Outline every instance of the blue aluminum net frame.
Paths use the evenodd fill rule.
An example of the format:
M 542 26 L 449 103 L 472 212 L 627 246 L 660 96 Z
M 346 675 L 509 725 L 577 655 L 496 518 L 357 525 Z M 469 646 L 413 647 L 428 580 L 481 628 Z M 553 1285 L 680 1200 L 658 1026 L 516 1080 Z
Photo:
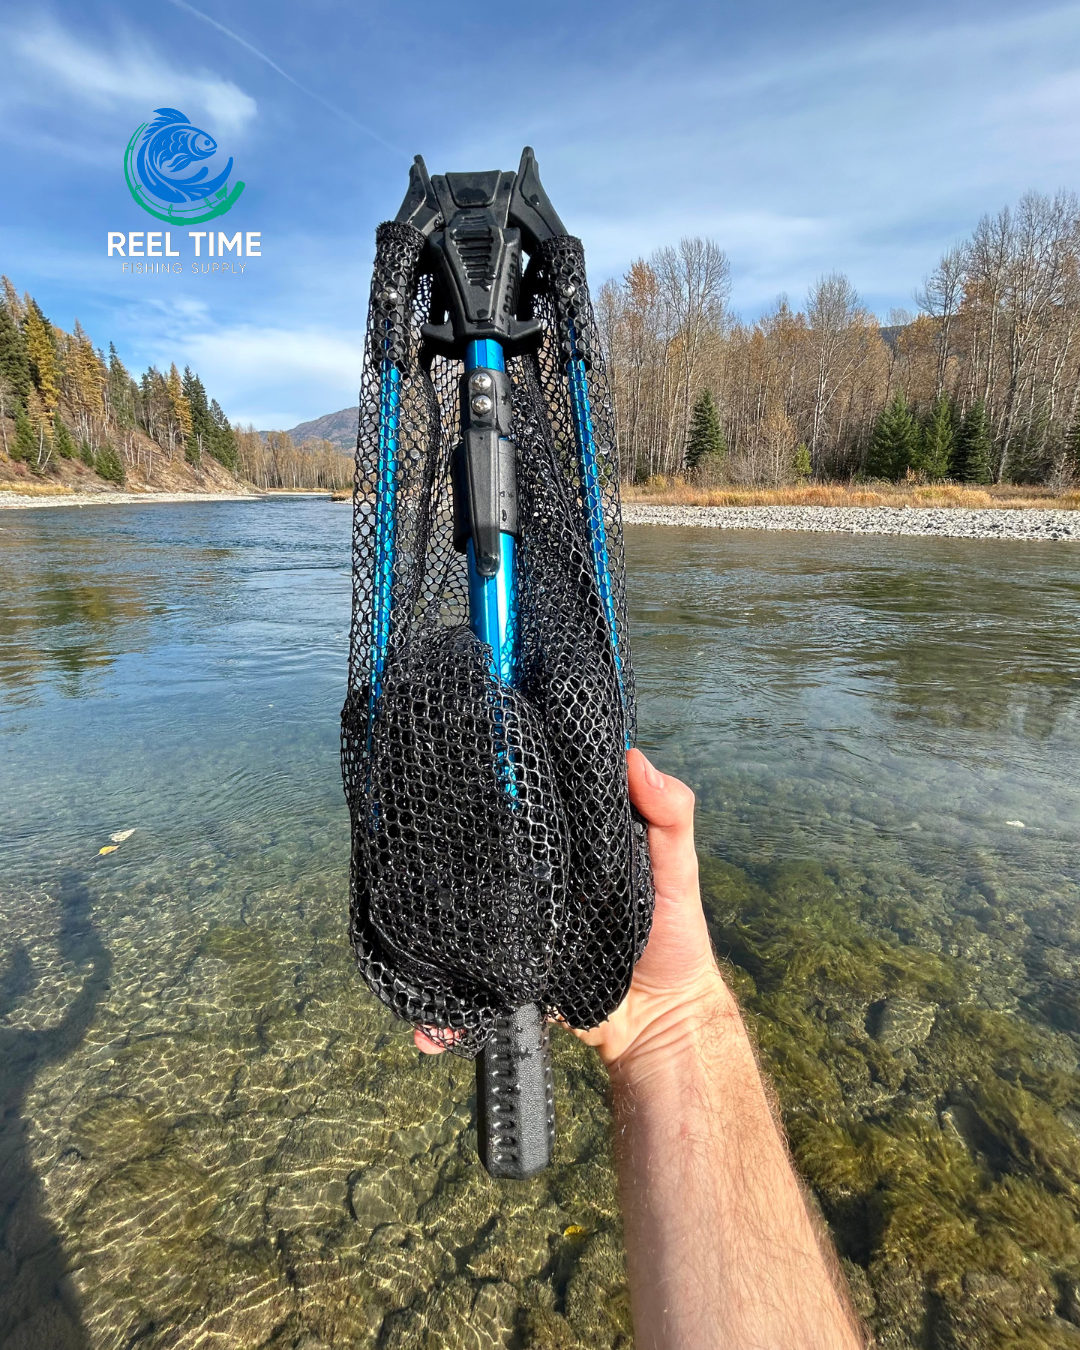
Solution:
M 451 459 L 460 435 L 460 360 L 423 354 L 420 329 L 430 305 L 432 279 L 422 269 L 424 237 L 409 224 L 387 223 L 379 227 L 360 411 L 353 530 L 353 606 L 347 700 L 342 715 L 342 765 L 352 824 L 350 935 L 359 968 L 370 989 L 399 1016 L 426 1027 L 454 1053 L 472 1058 L 482 1049 L 500 1017 L 529 1002 L 579 1028 L 602 1022 L 624 997 L 651 922 L 652 890 L 644 828 L 627 803 L 624 754 L 635 733 L 634 685 L 627 620 L 617 461 L 609 397 L 579 241 L 566 235 L 543 244 L 523 277 L 524 307 L 542 321 L 539 349 L 509 358 L 519 509 L 514 667 L 496 678 L 491 652 L 470 629 L 467 557 L 453 548 Z M 506 793 L 507 755 L 513 764 L 514 793 Z

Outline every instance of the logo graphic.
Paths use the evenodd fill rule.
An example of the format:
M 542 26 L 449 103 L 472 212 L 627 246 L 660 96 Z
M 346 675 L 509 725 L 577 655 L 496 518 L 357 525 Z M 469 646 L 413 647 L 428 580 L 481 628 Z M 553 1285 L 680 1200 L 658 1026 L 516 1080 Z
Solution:
M 124 156 L 125 177 L 132 196 L 142 208 L 157 219 L 180 224 L 198 224 L 212 220 L 228 212 L 242 194 L 245 184 L 238 181 L 230 192 L 228 182 L 234 164 L 231 156 L 222 171 L 211 177 L 208 165 L 199 162 L 210 159 L 218 149 L 215 139 L 192 124 L 181 111 L 170 108 L 155 109 L 155 120 L 141 125 L 130 139 Z

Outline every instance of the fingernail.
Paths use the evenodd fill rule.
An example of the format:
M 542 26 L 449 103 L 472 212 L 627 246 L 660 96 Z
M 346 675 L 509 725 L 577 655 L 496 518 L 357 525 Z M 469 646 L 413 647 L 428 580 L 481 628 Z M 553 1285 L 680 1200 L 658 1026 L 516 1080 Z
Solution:
M 644 763 L 644 770 L 646 782 L 653 788 L 660 789 L 664 788 L 664 775 L 654 768 L 648 758 L 642 755 Z

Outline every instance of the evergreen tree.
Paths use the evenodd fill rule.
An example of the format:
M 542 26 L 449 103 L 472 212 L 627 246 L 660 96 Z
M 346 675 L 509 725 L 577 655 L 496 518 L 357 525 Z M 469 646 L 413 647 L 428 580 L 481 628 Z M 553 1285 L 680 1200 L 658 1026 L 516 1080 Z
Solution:
M 1050 433 L 1050 421 L 1045 408 L 1038 410 L 1028 423 L 1014 432 L 1009 444 L 1002 476 L 1005 481 L 1017 484 L 1032 484 L 1042 482 L 1052 470 L 1054 458 Z
M 701 391 L 696 400 L 692 411 L 684 462 L 686 469 L 692 471 L 705 466 L 717 466 L 727 454 L 727 446 L 720 423 L 719 416 L 711 391 L 706 388 Z
M 918 456 L 918 427 L 902 391 L 898 390 L 891 401 L 880 413 L 875 425 L 865 464 L 865 472 L 871 477 L 896 481 L 902 477 Z
M 228 469 L 235 471 L 239 462 L 239 449 L 236 434 L 216 399 L 211 401 L 210 413 L 214 428 L 214 433 L 211 444 L 211 453 Z
M 923 472 L 932 480 L 942 480 L 948 475 L 955 437 L 955 406 L 948 394 L 943 391 L 934 401 L 922 425 L 917 459 L 913 466 Z
M 107 379 L 106 384 L 110 413 L 117 426 L 121 428 L 129 428 L 135 425 L 137 387 L 119 357 L 114 344 L 110 342 Z
M 65 423 L 58 412 L 54 414 L 54 424 L 53 445 L 58 455 L 62 458 L 70 460 L 74 458 L 76 453 L 75 444 Z
M 182 391 L 190 410 L 191 427 L 187 447 L 187 458 L 193 463 L 199 464 L 203 450 L 213 454 L 215 446 L 215 427 L 209 409 L 205 388 L 199 376 L 194 374 L 189 367 L 185 367 L 182 382 Z
M 0 385 L 10 397 L 24 403 L 32 386 L 31 374 L 24 336 L 16 320 L 12 315 L 6 302 L 0 299 Z
M 10 459 L 33 464 L 37 454 L 37 442 L 30 419 L 21 406 L 16 406 L 15 421 L 16 430 L 15 439 L 10 450 Z
M 950 475 L 959 482 L 986 485 L 992 483 L 991 466 L 992 445 L 989 424 L 984 401 L 980 398 L 971 405 L 964 417 L 954 443 Z
M 114 447 L 107 442 L 97 454 L 95 462 L 96 471 L 101 478 L 122 485 L 126 476 L 123 462 Z
M 35 300 L 28 296 L 25 299 L 25 314 L 23 325 L 32 380 L 47 411 L 51 413 L 59 403 L 59 372 L 52 326 L 46 318 Z
M 802 481 L 808 480 L 812 474 L 812 463 L 808 445 L 804 442 L 800 442 L 795 450 L 792 463 L 792 468 L 796 478 Z
M 91 469 L 95 468 L 95 457 L 93 449 L 90 443 L 84 440 L 80 443 L 79 450 L 79 457 L 82 463 Z

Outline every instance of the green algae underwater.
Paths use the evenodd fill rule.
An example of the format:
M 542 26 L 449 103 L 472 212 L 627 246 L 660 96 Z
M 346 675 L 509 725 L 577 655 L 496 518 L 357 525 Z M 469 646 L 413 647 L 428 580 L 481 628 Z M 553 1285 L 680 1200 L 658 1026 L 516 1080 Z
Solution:
M 346 944 L 347 824 L 335 756 L 348 622 L 348 511 L 323 501 L 7 512 L 0 515 L 0 917 L 0 1346 L 31 1347 L 632 1347 L 602 1069 L 570 1036 L 555 1035 L 560 1130 L 554 1167 L 534 1182 L 496 1186 L 476 1163 L 471 1065 L 416 1055 L 407 1033 L 361 987 Z M 716 945 L 776 1089 L 796 1160 L 833 1235 L 859 1307 L 882 1347 L 1080 1347 L 1080 554 L 1067 545 L 634 528 L 627 536 L 643 749 L 695 787 L 705 906 Z

